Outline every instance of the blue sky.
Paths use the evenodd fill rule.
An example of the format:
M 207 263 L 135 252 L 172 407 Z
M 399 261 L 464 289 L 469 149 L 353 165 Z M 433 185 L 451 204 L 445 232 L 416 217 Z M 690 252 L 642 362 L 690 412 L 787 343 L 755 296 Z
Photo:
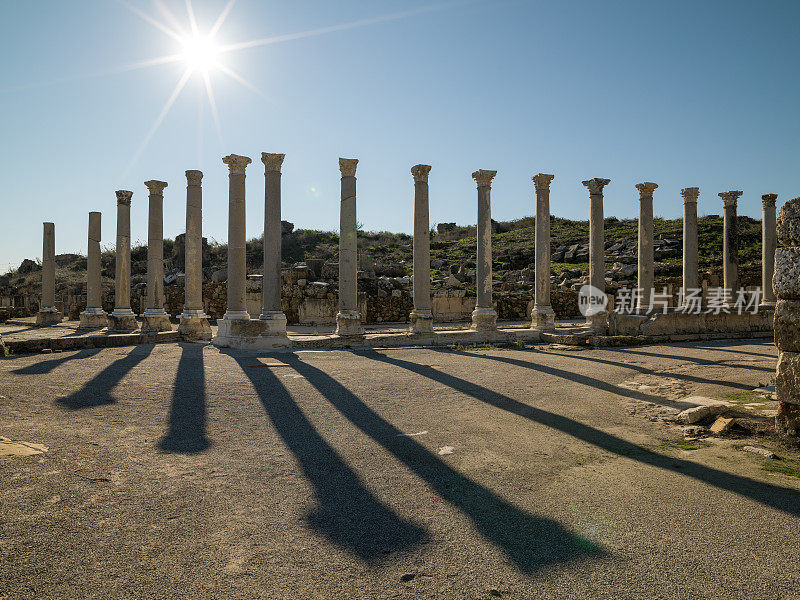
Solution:
M 146 179 L 165 179 L 165 236 L 183 232 L 185 215 L 185 169 L 204 170 L 204 234 L 224 242 L 227 230 L 227 170 L 220 158 L 233 152 L 254 158 L 247 175 L 248 237 L 258 236 L 263 226 L 263 151 L 287 153 L 283 171 L 283 218 L 305 228 L 338 229 L 339 191 L 338 156 L 358 158 L 358 219 L 367 230 L 412 231 L 413 181 L 408 169 L 417 162 L 434 165 L 430 176 L 431 222 L 476 222 L 476 191 L 470 173 L 479 168 L 499 170 L 492 191 L 493 217 L 501 221 L 534 213 L 532 174 L 553 172 L 552 213 L 569 218 L 588 218 L 588 196 L 580 180 L 607 176 L 606 216 L 636 216 L 638 181 L 656 181 L 655 213 L 669 218 L 681 215 L 681 187 L 700 186 L 700 214 L 721 213 L 720 190 L 742 189 L 739 213 L 760 217 L 761 193 L 779 193 L 779 204 L 799 194 L 800 132 L 799 94 L 800 2 L 623 1 L 508 1 L 433 2 L 374 0 L 309 1 L 236 0 L 216 37 L 224 45 L 368 21 L 359 25 L 225 53 L 220 61 L 250 83 L 249 87 L 212 68 L 210 75 L 222 136 L 218 134 L 201 75 L 194 73 L 143 150 L 139 150 L 187 65 L 183 60 L 143 69 L 122 70 L 126 65 L 182 52 L 180 43 L 135 14 L 130 6 L 174 28 L 153 0 L 63 0 L 14 2 L 0 0 L 0 109 L 0 169 L 4 222 L 0 239 L 0 273 L 27 257 L 41 257 L 41 221 L 56 222 L 57 252 L 85 252 L 88 211 L 103 211 L 103 244 L 112 244 L 115 230 L 115 189 L 133 189 L 132 238 L 147 240 Z M 210 30 L 228 0 L 191 0 L 200 32 Z M 185 0 L 161 0 L 181 28 L 190 29 Z

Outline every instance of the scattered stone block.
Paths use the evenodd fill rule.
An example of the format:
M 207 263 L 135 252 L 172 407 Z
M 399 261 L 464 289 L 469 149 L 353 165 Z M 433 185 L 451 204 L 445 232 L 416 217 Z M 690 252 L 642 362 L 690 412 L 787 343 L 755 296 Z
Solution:
M 680 422 L 686 424 L 695 424 L 707 418 L 718 415 L 726 411 L 729 406 L 725 403 L 716 403 L 697 406 L 685 410 L 679 413 L 676 418 Z
M 718 417 L 709 429 L 711 433 L 717 435 L 721 435 L 728 432 L 735 423 L 736 419 L 732 417 Z
M 775 459 L 777 457 L 774 452 L 764 448 L 753 446 L 748 445 L 742 448 L 743 451 L 752 453 L 760 455 L 766 458 Z

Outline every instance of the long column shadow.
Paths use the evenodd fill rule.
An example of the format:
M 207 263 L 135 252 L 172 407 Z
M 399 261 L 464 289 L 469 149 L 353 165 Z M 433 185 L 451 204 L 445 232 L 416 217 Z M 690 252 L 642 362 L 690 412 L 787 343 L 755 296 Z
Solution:
M 591 541 L 573 534 L 556 521 L 531 515 L 503 499 L 493 492 L 460 473 L 412 438 L 403 435 L 399 429 L 375 412 L 347 388 L 325 372 L 301 360 L 295 355 L 280 355 L 275 358 L 291 366 L 325 397 L 338 411 L 359 429 L 392 454 L 432 488 L 441 498 L 455 507 L 471 519 L 483 536 L 495 544 L 522 571 L 529 573 L 549 564 L 564 562 L 586 556 L 602 557 L 607 553 Z
M 102 350 L 98 348 L 92 348 L 88 349 L 83 349 L 71 355 L 65 355 L 61 357 L 49 360 L 41 361 L 10 371 L 16 374 L 45 374 L 50 372 L 59 366 L 71 360 L 77 360 L 90 357 L 95 355 Z
M 711 360 L 688 356 L 675 354 L 665 354 L 643 351 L 639 351 L 629 348 L 620 349 L 620 348 L 607 347 L 602 350 L 618 353 L 631 354 L 647 357 L 660 358 L 675 360 L 682 360 L 700 365 L 713 366 L 720 366 L 720 362 Z M 763 367 L 755 365 L 736 365 L 736 368 L 766 372 L 774 372 L 774 370 L 767 367 Z M 750 386 L 744 386 L 748 389 L 752 389 Z
M 112 404 L 115 400 L 110 391 L 137 365 L 149 356 L 153 349 L 153 344 L 134 346 L 126 356 L 113 362 L 85 384 L 81 389 L 66 397 L 56 400 L 59 404 L 74 410 Z
M 677 472 L 712 486 L 747 498 L 794 516 L 800 516 L 800 495 L 797 491 L 733 474 L 685 460 L 661 454 L 570 418 L 529 405 L 476 384 L 425 366 L 381 354 L 373 350 L 364 350 L 357 353 L 373 360 L 403 368 L 438 382 L 484 403 L 562 432 L 607 451 L 666 471 Z M 439 350 L 464 356 L 506 363 L 557 377 L 564 377 L 565 371 L 508 357 L 501 357 L 461 351 Z M 581 382 L 574 377 L 566 377 L 571 380 Z
M 693 349 L 712 351 L 716 351 L 730 353 L 747 355 L 759 357 L 767 359 L 772 359 L 777 360 L 777 354 L 762 353 L 729 348 L 727 344 L 721 344 L 719 345 L 697 346 L 692 346 Z M 765 347 L 771 346 L 774 350 L 774 344 L 752 344 Z
M 210 447 L 210 442 L 206 436 L 206 423 L 207 417 L 203 346 L 195 344 L 181 344 L 182 352 L 179 361 L 174 384 L 169 419 L 169 432 L 158 442 L 161 449 L 169 452 L 190 454 L 200 452 Z
M 276 376 L 267 369 L 260 369 L 256 372 L 247 366 L 253 361 L 229 352 L 253 385 L 269 418 L 285 444 L 297 459 L 306 478 L 314 488 L 318 505 L 306 518 L 311 527 L 320 532 L 336 544 L 345 548 L 365 561 L 372 561 L 389 552 L 405 549 L 426 542 L 429 535 L 424 529 L 399 517 L 368 490 L 342 457 L 321 436 Z

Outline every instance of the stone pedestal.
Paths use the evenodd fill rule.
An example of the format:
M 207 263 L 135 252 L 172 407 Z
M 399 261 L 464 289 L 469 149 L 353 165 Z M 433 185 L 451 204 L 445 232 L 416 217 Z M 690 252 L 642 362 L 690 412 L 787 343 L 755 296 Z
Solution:
M 477 225 L 477 251 L 476 288 L 477 296 L 476 307 L 472 314 L 472 329 L 479 331 L 496 331 L 497 314 L 493 306 L 492 281 L 491 219 L 491 207 L 490 200 L 491 182 L 498 171 L 481 169 L 473 172 L 472 176 L 477 185 L 478 220 Z
M 116 191 L 117 203 L 116 268 L 115 273 L 115 309 L 108 317 L 108 325 L 109 331 L 122 332 L 131 332 L 139 328 L 135 315 L 131 309 L 130 298 L 130 274 L 131 270 L 130 245 L 130 211 L 131 199 L 133 192 L 124 190 Z
M 638 246 L 638 287 L 640 291 L 637 309 L 641 312 L 646 312 L 650 310 L 652 303 L 652 292 L 654 284 L 654 258 L 653 241 L 654 237 L 653 222 L 653 192 L 659 186 L 651 182 L 644 182 L 636 185 L 639 193 Z
M 775 306 L 776 300 L 772 284 L 775 261 L 775 253 L 777 245 L 776 218 L 776 206 L 777 194 L 764 194 L 762 198 L 762 301 L 761 308 L 767 309 Z
M 356 208 L 356 179 L 355 175 L 358 160 L 339 158 L 339 164 L 341 175 L 340 239 L 339 244 L 339 311 L 336 316 L 337 322 L 336 334 L 340 336 L 356 336 L 363 335 L 363 327 L 361 323 L 361 315 L 358 311 L 357 300 L 357 231 Z
M 101 303 L 101 252 L 100 248 L 101 234 L 101 212 L 89 212 L 87 260 L 87 296 L 86 308 L 80 315 L 79 329 L 94 329 L 107 327 L 108 322 L 108 316 L 102 308 Z
M 739 240 L 738 236 L 737 205 L 738 197 L 742 195 L 743 191 L 730 191 L 717 194 L 723 199 L 724 211 L 723 252 L 723 274 L 724 282 L 723 287 L 731 293 L 731 303 L 735 300 L 738 287 L 738 248 Z
M 429 198 L 428 177 L 432 166 L 419 164 L 412 167 L 411 171 L 415 184 L 414 207 L 413 263 L 413 293 L 414 307 L 409 316 L 411 333 L 420 334 L 428 334 L 433 333 L 433 320 L 430 277 L 430 236 L 429 213 Z
M 281 299 L 281 169 L 285 154 L 262 153 L 262 161 L 265 166 L 265 204 L 264 227 L 264 262 L 262 283 L 263 287 L 262 311 L 259 319 L 263 322 L 265 334 L 271 336 L 285 336 L 287 319 L 282 310 Z
M 164 292 L 163 288 L 164 280 L 163 253 L 163 190 L 169 184 L 159 181 L 151 180 L 144 183 L 149 189 L 148 257 L 147 278 L 147 303 L 145 311 L 142 315 L 143 321 L 141 329 L 143 333 L 156 333 L 162 331 L 171 331 L 172 327 L 169 316 L 164 309 Z
M 684 306 L 691 291 L 699 288 L 698 277 L 698 235 L 697 204 L 699 196 L 699 188 L 695 187 L 681 189 L 684 205 L 683 232 L 683 275 L 682 279 Z
M 581 182 L 588 188 L 590 197 L 589 244 L 589 284 L 601 292 L 605 293 L 605 249 L 603 203 L 603 188 L 610 183 L 610 179 L 595 178 Z M 598 311 L 587 316 L 587 322 L 591 328 L 599 331 L 607 328 L 607 311 Z
M 184 309 L 181 315 L 178 330 L 184 340 L 190 341 L 205 340 L 211 340 L 212 333 L 208 318 L 204 311 L 202 292 L 202 284 L 203 280 L 202 263 L 202 172 L 197 170 L 186 170 L 187 184 L 185 254 L 185 294 Z
M 60 323 L 63 315 L 55 307 L 55 234 L 54 223 L 46 222 L 43 225 L 42 283 L 42 290 L 40 308 L 36 316 L 36 325 L 45 326 Z
M 550 277 L 551 265 L 550 242 L 550 216 L 549 201 L 550 185 L 555 175 L 539 173 L 532 178 L 534 182 L 536 197 L 535 261 L 535 279 L 534 302 L 531 315 L 532 319 L 531 326 L 542 331 L 555 331 L 555 314 L 551 305 L 551 284 Z

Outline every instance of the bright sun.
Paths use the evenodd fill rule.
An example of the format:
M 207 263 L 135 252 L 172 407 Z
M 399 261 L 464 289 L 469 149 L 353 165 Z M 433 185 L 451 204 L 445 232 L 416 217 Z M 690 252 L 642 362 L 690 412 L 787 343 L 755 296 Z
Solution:
M 188 67 L 193 71 L 206 72 L 217 65 L 217 60 L 220 53 L 220 48 L 211 37 L 204 37 L 197 35 L 183 40 L 183 51 L 182 56 Z

